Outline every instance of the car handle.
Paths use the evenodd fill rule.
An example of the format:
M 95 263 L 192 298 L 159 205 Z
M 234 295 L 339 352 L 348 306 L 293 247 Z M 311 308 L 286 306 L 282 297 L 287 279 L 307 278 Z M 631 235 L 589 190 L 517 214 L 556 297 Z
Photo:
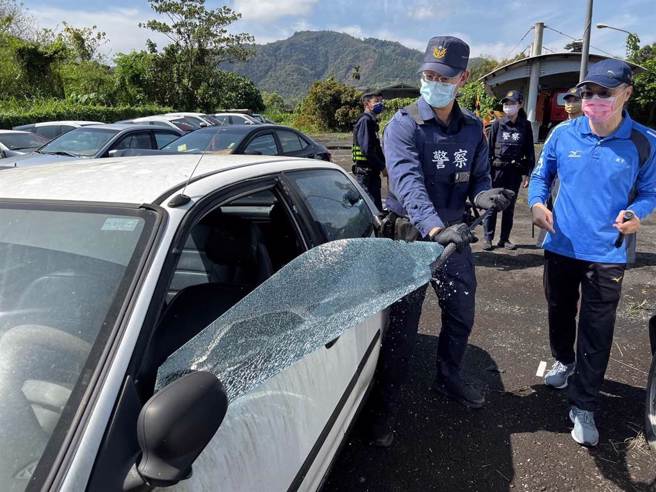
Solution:
M 328 342 L 325 346 L 326 349 L 330 349 L 336 344 L 340 337 L 339 336 L 334 339 Z

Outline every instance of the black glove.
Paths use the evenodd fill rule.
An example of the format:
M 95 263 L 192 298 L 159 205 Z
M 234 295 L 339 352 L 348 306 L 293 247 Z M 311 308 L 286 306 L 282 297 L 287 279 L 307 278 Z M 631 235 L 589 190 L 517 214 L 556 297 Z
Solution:
M 510 205 L 515 196 L 514 192 L 510 190 L 501 188 L 494 188 L 480 193 L 475 197 L 474 204 L 478 208 L 487 210 L 494 207 L 497 211 L 503 211 Z
M 462 251 L 465 246 L 471 243 L 477 242 L 477 239 L 467 225 L 463 223 L 460 223 L 446 228 L 432 237 L 432 240 L 444 246 L 446 246 L 451 243 L 455 244 L 458 251 Z

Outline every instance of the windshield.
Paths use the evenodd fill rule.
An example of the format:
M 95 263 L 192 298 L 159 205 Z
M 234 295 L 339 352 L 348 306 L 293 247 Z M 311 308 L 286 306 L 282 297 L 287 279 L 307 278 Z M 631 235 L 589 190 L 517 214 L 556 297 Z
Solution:
M 192 127 L 195 130 L 201 128 L 201 121 L 198 119 L 193 117 L 189 117 L 185 116 L 175 121 L 181 121 Z
M 114 326 L 121 305 L 154 222 L 154 213 L 129 209 L 81 211 L 80 207 L 56 210 L 13 208 L 9 205 L 0 205 L 0 391 L 2 395 L 0 402 L 0 482 L 5 490 L 21 490 L 25 488 L 51 437 L 65 434 L 93 370 L 88 359 L 95 341 Z
M 214 125 L 221 125 L 221 123 L 218 119 L 211 115 L 203 115 L 202 118 L 208 121 Z
M 47 139 L 31 133 L 4 133 L 0 135 L 0 142 L 5 145 L 8 149 L 13 150 L 32 149 L 40 147 L 49 141 Z
M 119 131 L 114 129 L 96 128 L 78 128 L 62 135 L 49 143 L 39 151 L 40 153 L 53 154 L 58 154 L 74 156 L 91 157 L 96 155 L 98 151 L 106 145 Z
M 226 126 L 220 126 L 196 131 L 181 137 L 173 142 L 162 148 L 162 150 L 178 152 L 229 152 L 234 150 L 243 139 L 249 130 Z

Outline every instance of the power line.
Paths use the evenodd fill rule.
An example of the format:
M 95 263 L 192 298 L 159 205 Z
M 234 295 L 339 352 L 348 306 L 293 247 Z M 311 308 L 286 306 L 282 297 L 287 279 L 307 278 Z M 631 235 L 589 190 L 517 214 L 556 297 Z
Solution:
M 558 34 L 567 38 L 574 41 L 580 42 L 583 41 L 579 38 L 576 38 L 549 26 L 545 25 L 545 28 L 557 33 Z M 591 47 L 598 51 L 599 51 L 614 58 L 621 58 L 613 54 L 602 49 L 591 45 Z
M 506 59 L 510 59 L 510 58 L 512 54 L 519 46 L 526 37 L 534 28 L 530 27 L 526 32 L 516 44 L 508 53 L 505 58 Z M 525 48 L 522 52 L 522 54 L 525 50 Z

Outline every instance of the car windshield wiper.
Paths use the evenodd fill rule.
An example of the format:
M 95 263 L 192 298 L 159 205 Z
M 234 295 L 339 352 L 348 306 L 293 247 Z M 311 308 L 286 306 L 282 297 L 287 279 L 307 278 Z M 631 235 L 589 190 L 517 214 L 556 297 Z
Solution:
M 56 151 L 54 152 L 40 152 L 40 153 L 52 155 L 56 155 L 72 157 L 80 157 L 80 155 L 64 151 Z

